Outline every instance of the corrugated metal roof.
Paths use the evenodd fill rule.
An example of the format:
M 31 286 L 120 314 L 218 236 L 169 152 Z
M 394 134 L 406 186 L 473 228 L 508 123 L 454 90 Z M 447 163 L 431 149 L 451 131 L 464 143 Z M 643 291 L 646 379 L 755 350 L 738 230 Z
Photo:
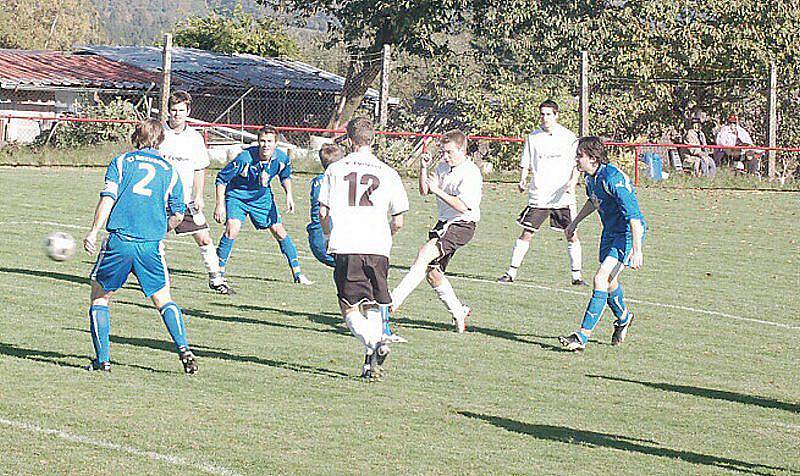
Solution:
M 90 87 L 124 89 L 146 89 L 159 80 L 157 75 L 131 65 L 110 60 L 101 56 L 50 51 L 35 51 L 0 49 L 0 87 L 7 88 L 27 86 Z
M 171 60 L 172 74 L 180 80 L 182 86 L 190 90 L 214 87 L 238 88 L 243 89 L 254 87 L 271 90 L 292 90 L 321 91 L 334 93 L 342 90 L 345 78 L 298 61 L 278 58 L 267 58 L 246 54 L 236 54 L 232 55 L 190 48 L 173 47 Z M 161 71 L 162 49 L 156 47 L 109 46 L 90 46 L 82 49 L 82 51 L 99 55 L 108 59 L 121 62 L 156 73 Z M 377 100 L 378 92 L 369 88 L 366 97 L 371 100 Z

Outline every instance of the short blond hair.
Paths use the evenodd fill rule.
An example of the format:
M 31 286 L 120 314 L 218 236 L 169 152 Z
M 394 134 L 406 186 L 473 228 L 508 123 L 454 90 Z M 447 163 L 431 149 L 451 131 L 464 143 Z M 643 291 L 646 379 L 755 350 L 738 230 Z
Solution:
M 457 147 L 464 149 L 466 149 L 467 141 L 467 136 L 461 131 L 457 129 L 453 129 L 448 131 L 443 134 L 441 139 L 441 143 L 444 144 L 452 142 L 456 144 Z
M 146 119 L 137 124 L 131 138 L 132 143 L 137 149 L 150 148 L 156 148 L 164 141 L 164 132 L 162 124 L 157 119 Z

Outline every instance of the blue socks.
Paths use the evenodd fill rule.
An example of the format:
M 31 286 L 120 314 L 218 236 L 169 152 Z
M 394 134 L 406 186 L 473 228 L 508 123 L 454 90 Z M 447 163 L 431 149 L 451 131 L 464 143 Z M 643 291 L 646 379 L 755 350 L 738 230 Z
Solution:
M 186 336 L 186 331 L 181 310 L 177 304 L 173 302 L 169 302 L 160 309 L 159 311 L 171 337 L 179 353 L 184 347 L 184 349 L 188 348 L 188 342 Z
M 392 333 L 389 324 L 390 313 L 389 310 L 390 305 L 386 305 L 380 304 L 379 306 L 379 310 L 383 325 L 383 334 L 391 337 Z
M 292 271 L 293 277 L 296 280 L 301 273 L 296 248 L 291 238 L 287 235 L 283 240 L 278 240 L 279 246 L 282 253 L 286 258 L 289 265 Z
M 587 306 L 581 326 L 581 328 L 589 331 L 593 330 L 599 321 L 609 296 L 609 293 L 605 291 L 594 290 L 591 298 Z M 588 337 L 579 331 L 579 336 L 585 344 Z
M 607 301 L 608 305 L 616 318 L 616 323 L 624 326 L 629 318 L 630 317 L 623 299 L 623 292 L 622 287 L 620 284 L 615 290 L 609 293 Z
M 217 248 L 217 255 L 219 259 L 219 264 L 220 268 L 224 268 L 229 258 L 232 251 L 233 244 L 235 240 L 230 238 L 223 234 L 220 239 Z
M 110 316 L 109 307 L 102 305 L 92 305 L 89 310 L 90 324 L 90 331 L 97 361 L 99 363 L 110 361 L 110 341 L 109 337 L 110 331 Z

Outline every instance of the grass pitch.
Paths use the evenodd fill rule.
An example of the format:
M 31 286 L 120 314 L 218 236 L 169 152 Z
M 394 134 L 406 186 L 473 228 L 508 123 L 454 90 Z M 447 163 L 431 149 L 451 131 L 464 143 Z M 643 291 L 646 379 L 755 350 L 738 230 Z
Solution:
M 317 283 L 310 288 L 291 285 L 288 268 L 270 234 L 245 226 L 227 269 L 239 294 L 231 298 L 210 293 L 197 249 L 190 237 L 166 241 L 175 299 L 189 317 L 189 338 L 198 356 L 200 373 L 185 377 L 160 318 L 131 280 L 112 302 L 112 374 L 98 375 L 79 370 L 93 354 L 88 329 L 88 274 L 94 259 L 82 254 L 64 264 L 47 260 L 40 240 L 52 230 L 69 231 L 79 242 L 87 229 L 102 181 L 103 169 L 4 169 L 0 169 L 3 232 L 0 236 L 0 300 L 4 309 L 0 331 L 0 474 L 365 474 L 377 471 L 393 474 L 800 474 L 800 372 L 798 366 L 800 255 L 797 194 L 779 193 L 639 189 L 640 201 L 649 225 L 643 270 L 622 273 L 626 299 L 638 318 L 624 346 L 610 347 L 611 321 L 609 310 L 583 356 L 560 351 L 556 336 L 576 329 L 591 289 L 570 287 L 564 236 L 546 229 L 536 236 L 516 284 L 493 283 L 506 267 L 513 241 L 520 231 L 513 222 L 526 199 L 509 184 L 486 184 L 482 219 L 474 241 L 458 252 L 449 269 L 457 294 L 475 310 L 466 335 L 454 334 L 447 312 L 424 282 L 394 318 L 394 328 L 411 343 L 394 346 L 385 382 L 367 384 L 356 378 L 363 356 L 340 318 L 330 271 L 312 259 L 306 245 L 308 176 L 294 177 L 299 213 L 282 216 L 299 249 L 304 272 Z M 398 283 L 436 217 L 434 200 L 420 198 L 408 182 L 412 208 L 394 246 L 390 282 Z M 580 227 L 587 278 L 595 270 L 599 226 L 596 215 Z M 215 241 L 222 228 L 213 224 Z

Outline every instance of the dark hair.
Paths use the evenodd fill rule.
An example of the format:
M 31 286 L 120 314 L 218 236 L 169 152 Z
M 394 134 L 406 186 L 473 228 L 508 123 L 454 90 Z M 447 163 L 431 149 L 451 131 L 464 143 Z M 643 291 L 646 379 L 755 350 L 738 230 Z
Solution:
M 593 136 L 588 136 L 586 137 L 581 137 L 578 141 L 577 149 L 576 153 L 579 155 L 584 154 L 600 164 L 608 164 L 609 160 L 607 154 L 606 148 L 603 142 L 599 137 Z
M 364 117 L 358 117 L 349 121 L 346 127 L 347 135 L 356 147 L 363 146 L 370 146 L 373 142 L 375 134 L 374 127 L 372 121 Z
M 187 105 L 187 109 L 191 107 L 192 100 L 191 95 L 187 92 L 183 90 L 177 90 L 170 95 L 168 99 L 168 108 L 170 108 L 174 105 L 184 103 Z
M 157 119 L 148 119 L 138 122 L 131 136 L 131 141 L 136 148 L 136 149 L 151 148 L 156 148 L 164 141 L 164 132 L 162 124 Z
M 543 108 L 551 108 L 556 114 L 559 112 L 559 108 L 558 104 L 554 101 L 550 99 L 548 99 L 540 103 L 539 107 L 540 111 Z
M 467 138 L 465 134 L 461 131 L 457 129 L 453 129 L 448 131 L 443 134 L 441 139 L 441 143 L 444 144 L 451 142 L 455 143 L 457 147 L 464 149 L 467 142 Z
M 279 135 L 279 133 L 278 129 L 274 126 L 269 125 L 264 125 L 259 131 L 258 130 L 257 137 L 261 138 L 259 137 L 266 135 L 270 135 L 270 134 L 275 136 L 277 141 L 277 139 Z
M 321 164 L 323 168 L 327 168 L 331 164 L 342 158 L 344 154 L 342 150 L 338 145 L 334 144 L 324 144 L 319 152 L 319 156 Z

